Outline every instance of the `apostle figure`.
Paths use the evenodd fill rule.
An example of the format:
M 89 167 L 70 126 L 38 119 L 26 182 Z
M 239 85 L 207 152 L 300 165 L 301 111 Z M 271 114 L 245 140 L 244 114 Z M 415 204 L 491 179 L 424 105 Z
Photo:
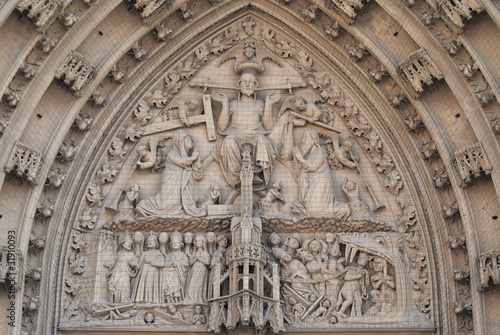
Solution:
M 249 72 L 257 67 L 257 63 L 248 62 L 244 72 L 241 76 L 237 85 L 240 90 L 238 99 L 229 101 L 225 93 L 213 92 L 213 99 L 222 103 L 222 109 L 217 124 L 219 132 L 227 137 L 223 141 L 219 142 L 211 153 L 214 159 L 220 166 L 226 180 L 234 189 L 240 182 L 240 172 L 242 164 L 241 151 L 241 143 L 250 141 L 253 145 L 254 170 L 255 174 L 254 184 L 262 184 L 263 189 L 269 182 L 272 172 L 277 151 L 275 144 L 264 135 L 270 133 L 274 126 L 272 115 L 272 104 L 276 103 L 281 97 L 281 92 L 274 92 L 267 95 L 264 102 L 256 97 L 255 91 L 258 87 L 258 83 L 254 74 Z
M 350 212 L 348 204 L 335 204 L 335 198 L 333 188 L 332 177 L 327 160 L 327 155 L 324 150 L 320 145 L 319 136 L 316 130 L 306 129 L 303 135 L 300 150 L 297 146 L 293 148 L 293 155 L 294 179 L 299 183 L 299 197 L 292 205 L 292 212 L 298 214 L 310 216 L 317 215 L 334 215 L 340 218 L 347 218 Z
M 113 262 L 106 265 L 110 270 L 109 287 L 111 294 L 111 303 L 121 303 L 125 304 L 131 302 L 131 278 L 137 274 L 137 269 L 139 266 L 138 259 L 135 254 L 131 250 L 133 245 L 133 241 L 130 236 L 128 230 L 121 244 L 122 249 L 117 253 Z
M 194 145 L 192 137 L 185 130 L 177 130 L 173 135 L 173 145 L 166 158 L 164 170 L 162 176 L 160 192 L 154 196 L 143 200 L 137 205 L 136 210 L 144 216 L 162 215 L 169 214 L 177 215 L 186 213 L 192 216 L 202 216 L 206 214 L 205 209 L 196 207 L 196 189 L 195 180 L 199 180 L 202 176 L 201 167 L 198 161 L 199 153 L 199 149 L 194 149 Z
M 184 246 L 180 232 L 175 231 L 171 236 L 170 241 L 170 246 L 171 252 L 166 255 L 165 262 L 165 266 L 160 275 L 160 290 L 167 303 L 180 303 L 184 298 L 184 286 L 186 278 L 186 273 L 188 269 L 189 263 L 188 257 L 186 255 L 182 250 Z
M 158 249 L 157 233 L 150 232 L 146 240 L 146 249 L 141 256 L 140 261 L 141 267 L 136 279 L 133 296 L 135 297 L 134 302 L 161 303 L 163 300 L 160 294 L 159 281 L 159 274 L 160 270 L 164 265 L 164 257 Z
M 207 301 L 207 290 L 209 270 L 208 267 L 210 264 L 210 255 L 206 248 L 206 238 L 202 235 L 197 235 L 194 240 L 194 250 L 189 260 L 189 265 L 191 266 L 186 283 L 186 300 L 195 303 L 203 303 Z

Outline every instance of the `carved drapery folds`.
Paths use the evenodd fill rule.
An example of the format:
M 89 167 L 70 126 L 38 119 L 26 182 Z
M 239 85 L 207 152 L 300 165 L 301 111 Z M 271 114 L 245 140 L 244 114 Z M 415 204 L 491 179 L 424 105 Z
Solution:
M 371 125 L 370 116 L 350 92 L 338 86 L 335 78 L 305 51 L 250 16 L 234 24 L 203 43 L 173 67 L 150 92 L 139 98 L 110 144 L 108 158 L 104 157 L 89 183 L 76 220 L 66 262 L 64 314 L 60 327 L 92 327 L 98 325 L 201 325 L 216 333 L 240 327 L 268 328 L 277 333 L 287 328 L 341 327 L 349 323 L 407 322 L 416 314 L 425 323 L 433 305 L 428 290 L 427 256 L 417 228 L 416 207 L 408 200 L 398 226 L 389 204 L 397 194 L 407 192 L 381 131 Z M 70 145 L 66 144 L 61 151 L 61 160 L 71 161 Z M 410 274 L 419 282 L 417 294 L 409 288 Z M 83 131 L 89 127 L 82 117 L 77 119 L 74 126 Z M 284 78 L 269 81 L 268 74 L 282 73 Z M 378 181 L 377 172 L 388 178 Z M 229 75 L 212 77 L 218 71 Z M 341 117 L 334 118 L 335 105 Z M 410 298 L 416 299 L 417 313 Z
M 64 63 L 58 68 L 55 74 L 55 79 L 62 79 L 64 83 L 73 93 L 77 97 L 81 96 L 85 87 L 94 79 L 96 73 L 95 68 L 84 56 L 74 50 L 66 59 Z
M 406 57 L 399 65 L 399 71 L 401 71 L 418 95 L 424 91 L 424 85 L 430 86 L 429 85 L 433 84 L 433 79 L 439 80 L 443 78 L 443 75 L 424 49 L 419 49 Z
M 44 160 L 42 153 L 39 151 L 19 142 L 16 142 L 6 165 L 5 166 L 5 172 L 15 174 L 20 178 L 25 179 L 32 185 L 37 185 L 37 181 L 38 175 Z
M 480 142 L 467 146 L 454 153 L 455 161 L 456 166 L 459 172 L 463 182 L 463 185 L 467 185 L 472 183 L 474 178 L 476 179 L 482 176 L 487 176 L 491 174 L 492 166 L 490 165 L 481 143 Z
M 478 258 L 478 267 L 480 278 L 480 285 L 479 290 L 482 291 L 490 289 L 494 286 L 500 285 L 500 250 L 493 250 L 480 254 Z

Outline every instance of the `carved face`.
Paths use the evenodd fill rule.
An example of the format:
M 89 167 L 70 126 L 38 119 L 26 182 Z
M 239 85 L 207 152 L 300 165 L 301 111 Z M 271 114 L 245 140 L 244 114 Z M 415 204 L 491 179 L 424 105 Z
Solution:
M 324 306 L 322 307 L 327 307 L 327 309 L 330 305 L 330 301 L 329 300 L 325 300 L 322 305 Z
M 223 238 L 219 240 L 218 245 L 221 248 L 226 248 L 228 243 L 227 244 L 227 239 L 225 238 Z
M 242 94 L 247 96 L 251 96 L 254 94 L 255 90 L 258 86 L 258 83 L 254 75 L 250 73 L 244 73 L 241 77 L 239 82 L 238 83 L 238 87 L 239 87 Z
M 176 308 L 172 305 L 169 305 L 168 308 L 170 313 L 172 314 L 176 312 Z
M 278 180 L 273 183 L 273 188 L 276 190 L 281 190 L 282 186 L 282 182 Z
M 186 151 L 188 151 L 188 152 L 192 150 L 194 146 L 194 144 L 192 138 L 188 136 L 189 137 L 185 137 L 184 143 Z
M 288 263 L 292 261 L 292 256 L 290 254 L 286 253 L 282 255 L 281 260 L 284 263 Z
M 375 272 L 382 272 L 383 268 L 383 263 L 384 263 L 382 259 L 377 257 L 377 258 L 374 259 L 373 264 L 373 268 Z
M 202 312 L 202 307 L 200 306 L 195 306 L 195 313 L 197 314 L 201 314 Z
M 197 236 L 194 240 L 194 244 L 197 249 L 202 249 L 204 245 L 204 240 L 199 236 Z
M 135 184 L 131 186 L 130 190 L 133 192 L 138 192 L 139 190 L 139 186 L 136 184 Z
M 310 245 L 310 248 L 311 252 L 317 253 L 318 252 L 321 250 L 321 246 L 319 242 L 317 241 L 312 241 Z
M 367 264 L 368 260 L 369 260 L 367 255 L 365 253 L 361 253 L 359 256 L 358 260 L 358 264 L 363 266 Z
M 182 246 L 182 242 L 177 239 L 175 239 L 171 241 L 170 245 L 171 249 L 176 251 L 180 249 Z
M 122 243 L 122 248 L 128 251 L 130 251 L 132 248 L 132 242 L 129 240 L 127 240 Z
M 255 49 L 254 49 L 251 47 L 246 47 L 244 50 L 244 56 L 248 59 L 250 59 L 255 56 Z
M 199 104 L 198 100 L 196 99 L 190 99 L 188 103 L 188 106 L 190 110 L 196 110 L 198 108 Z
M 185 233 L 183 237 L 184 238 L 184 242 L 189 245 L 191 245 L 193 242 L 193 234 L 192 234 L 188 232 L 189 233 Z
M 356 186 L 355 182 L 350 181 L 346 183 L 346 188 L 347 190 L 352 192 L 353 191 L 355 190 L 355 186 Z
M 292 237 L 291 236 L 288 240 L 288 246 L 293 249 L 295 249 L 299 248 L 300 243 L 299 242 L 296 238 Z
M 332 248 L 329 249 L 328 254 L 332 257 L 337 257 L 341 255 L 341 254 L 340 250 L 337 249 L 332 247 Z
M 208 232 L 206 237 L 207 239 L 207 243 L 212 244 L 214 244 L 216 239 L 216 235 L 214 233 L 210 232 Z
M 298 110 L 300 111 L 304 111 L 306 109 L 306 105 L 305 101 L 301 98 L 297 98 L 295 104 Z
M 304 155 L 308 153 L 312 149 L 314 145 L 314 141 L 310 135 L 309 133 L 305 133 L 302 139 L 301 144 L 301 150 Z
M 155 318 L 153 313 L 149 312 L 144 315 L 144 321 L 147 323 L 153 323 Z
M 326 233 L 324 237 L 324 241 L 328 244 L 332 244 L 334 242 L 335 238 L 335 236 L 331 233 Z
M 269 239 L 270 243 L 274 245 L 278 245 L 281 241 L 281 240 L 280 236 L 276 233 L 275 233 L 271 234 L 271 235 Z

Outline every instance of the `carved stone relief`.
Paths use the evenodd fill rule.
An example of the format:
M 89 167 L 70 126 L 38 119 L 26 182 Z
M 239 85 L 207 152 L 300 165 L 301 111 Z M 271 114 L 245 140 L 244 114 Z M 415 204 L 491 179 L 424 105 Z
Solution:
M 492 167 L 489 162 L 484 151 L 481 143 L 478 143 L 465 147 L 458 151 L 454 153 L 456 166 L 465 185 L 472 183 L 472 180 L 478 178 L 482 176 L 487 176 L 491 174 Z
M 427 323 L 431 302 L 428 292 L 427 257 L 416 226 L 415 208 L 410 201 L 404 201 L 404 212 L 396 218 L 388 208 L 404 185 L 382 139 L 359 107 L 310 56 L 253 18 L 245 18 L 203 44 L 166 74 L 162 82 L 141 98 L 111 143 L 87 191 L 72 232 L 64 279 L 64 314 L 59 327 L 90 327 L 112 325 L 171 325 L 175 327 L 198 325 L 215 332 L 248 326 L 280 332 L 286 328 L 337 327 L 351 323 L 407 322 L 413 309 L 406 297 L 417 296 L 418 318 Z M 74 126 L 84 132 L 92 121 L 80 114 Z M 69 141 L 60 150 L 61 161 L 71 161 Z M 282 81 L 269 80 L 268 73 L 283 73 Z M 411 292 L 409 272 L 413 274 L 417 293 Z M 375 183 L 377 172 L 389 179 Z M 215 70 L 225 74 L 210 79 Z M 416 252 L 405 254 L 406 246 Z
M 6 173 L 15 173 L 18 177 L 22 179 L 26 179 L 29 183 L 33 185 L 37 185 L 38 181 L 37 181 L 39 172 L 44 161 L 42 153 L 39 151 L 19 142 L 16 142 L 9 158 L 8 162 L 5 166 Z
M 424 89 L 424 85 L 430 85 L 433 83 L 433 79 L 438 80 L 442 79 L 443 75 L 441 72 L 430 58 L 425 50 L 419 49 L 406 57 L 399 65 L 399 69 L 405 76 L 408 81 L 416 92 L 418 94 L 422 93 Z
M 55 78 L 63 80 L 64 84 L 70 88 L 73 93 L 77 96 L 81 95 L 83 90 L 88 83 L 95 77 L 95 69 L 93 65 L 82 55 L 75 51 L 73 51 L 67 58 L 63 64 L 58 68 L 55 74 Z

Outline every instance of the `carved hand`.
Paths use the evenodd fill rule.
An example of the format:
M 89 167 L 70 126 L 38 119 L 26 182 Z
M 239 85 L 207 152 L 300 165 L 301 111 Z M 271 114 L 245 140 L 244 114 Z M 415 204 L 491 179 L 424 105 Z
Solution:
M 226 94 L 214 91 L 213 93 L 212 91 L 212 96 L 214 100 L 221 102 L 228 102 L 228 98 L 227 98 Z
M 196 161 L 199 157 L 200 151 L 198 148 L 195 148 L 193 151 L 193 152 L 190 158 L 191 162 L 192 162 Z
M 276 92 L 271 93 L 266 96 L 266 102 L 273 104 L 280 100 L 281 96 L 281 92 L 277 91 L 274 91 Z

